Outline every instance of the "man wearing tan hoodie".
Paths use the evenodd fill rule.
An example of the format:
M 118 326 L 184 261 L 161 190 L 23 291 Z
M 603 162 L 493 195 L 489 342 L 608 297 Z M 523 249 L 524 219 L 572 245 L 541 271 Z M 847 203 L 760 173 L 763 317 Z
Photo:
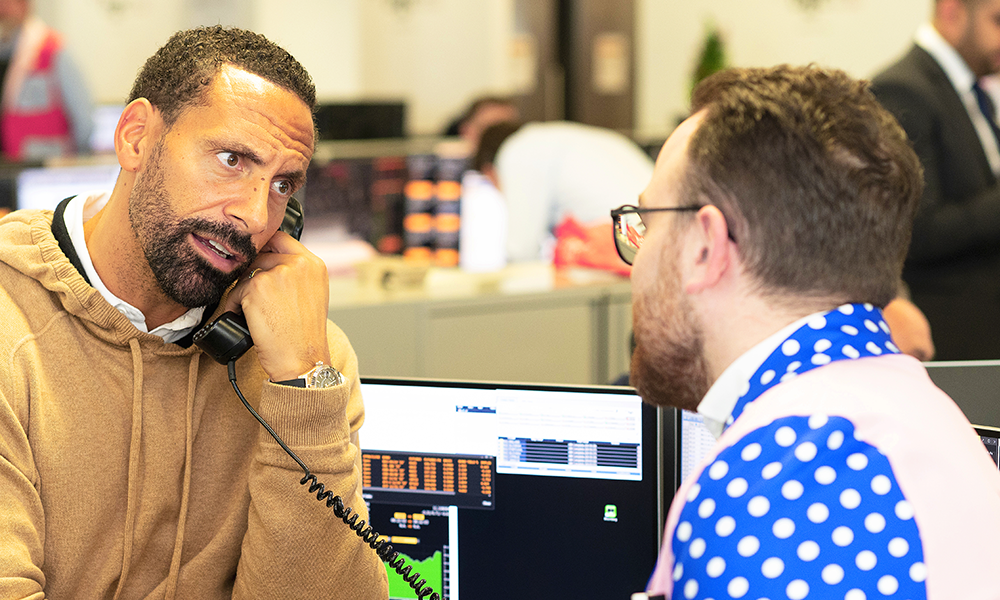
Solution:
M 226 309 L 243 313 L 256 345 L 234 364 L 238 382 L 247 398 L 327 488 L 367 518 L 361 493 L 358 431 L 363 419 L 356 358 L 344 334 L 327 320 L 328 284 L 325 265 L 292 237 L 277 231 L 290 196 L 301 186 L 313 151 L 315 90 L 309 76 L 289 54 L 257 34 L 218 27 L 179 32 L 143 66 L 115 133 L 115 150 L 122 169 L 113 192 L 69 198 L 54 211 L 18 211 L 0 221 L 0 549 L 0 598 L 387 598 L 386 572 L 373 550 L 299 483 L 303 472 L 242 406 L 230 385 L 226 370 L 191 343 L 194 331 Z

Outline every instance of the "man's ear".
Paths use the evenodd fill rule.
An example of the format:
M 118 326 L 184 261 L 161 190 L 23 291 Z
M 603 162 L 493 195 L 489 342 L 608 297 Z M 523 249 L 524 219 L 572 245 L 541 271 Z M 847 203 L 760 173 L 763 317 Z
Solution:
M 688 231 L 686 246 L 686 273 L 684 283 L 684 288 L 688 294 L 695 294 L 713 287 L 723 279 L 735 265 L 736 247 L 731 243 L 727 221 L 721 211 L 715 205 L 706 205 L 696 212 L 695 222 Z
M 123 170 L 133 172 L 138 171 L 147 153 L 150 149 L 158 128 L 155 126 L 160 120 L 159 114 L 147 99 L 140 98 L 127 105 L 119 119 L 115 132 L 115 150 L 119 163 Z
M 968 15 L 968 8 L 963 0 L 936 0 L 934 10 L 934 24 L 940 31 L 945 38 L 951 40 L 959 36 L 966 26 L 966 19 Z

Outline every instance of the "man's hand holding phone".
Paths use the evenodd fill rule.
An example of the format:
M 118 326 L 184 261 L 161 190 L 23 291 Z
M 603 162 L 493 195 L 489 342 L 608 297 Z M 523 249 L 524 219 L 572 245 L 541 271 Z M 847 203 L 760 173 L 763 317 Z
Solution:
M 293 237 L 279 230 L 264 246 L 250 268 L 228 295 L 224 309 L 243 313 L 254 341 L 261 366 L 273 382 L 296 379 L 311 369 L 320 361 L 328 365 L 331 361 L 327 339 L 327 321 L 329 294 L 328 274 L 326 264 Z

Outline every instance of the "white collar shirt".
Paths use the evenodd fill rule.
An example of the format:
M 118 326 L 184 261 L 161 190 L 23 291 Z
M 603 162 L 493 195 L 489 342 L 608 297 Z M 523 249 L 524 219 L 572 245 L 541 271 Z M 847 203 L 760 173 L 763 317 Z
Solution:
M 822 311 L 802 318 L 774 333 L 748 350 L 729 365 L 711 387 L 697 407 L 697 412 L 702 415 L 705 425 L 716 438 L 720 437 L 726 426 L 732 422 L 732 414 L 740 397 L 746 393 L 752 376 L 775 350 L 789 337 L 811 319 L 828 311 Z
M 915 44 L 928 52 L 940 66 L 959 95 L 971 120 L 994 174 L 1000 176 L 1000 147 L 991 127 L 980 108 L 973 89 L 976 77 L 959 53 L 949 44 L 931 24 L 925 22 L 918 30 L 915 37 Z M 993 77 L 983 77 L 979 84 L 992 99 L 994 106 L 1000 105 L 1000 84 Z M 997 117 L 993 115 L 994 123 Z
M 191 309 L 173 321 L 159 326 L 152 331 L 148 331 L 145 317 L 140 310 L 113 294 L 102 281 L 93 264 L 86 243 L 84 231 L 84 223 L 101 209 L 110 197 L 110 193 L 97 193 L 77 196 L 70 201 L 64 213 L 64 220 L 75 251 L 92 286 L 99 291 L 106 301 L 122 313 L 140 331 L 151 333 L 160 337 L 167 343 L 172 343 L 185 337 L 201 323 L 205 307 L 199 307 Z

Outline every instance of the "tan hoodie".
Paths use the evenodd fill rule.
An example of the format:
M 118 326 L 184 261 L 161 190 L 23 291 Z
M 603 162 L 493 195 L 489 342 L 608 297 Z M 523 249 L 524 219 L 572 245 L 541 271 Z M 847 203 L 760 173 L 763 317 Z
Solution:
M 373 551 L 299 483 L 302 472 L 243 407 L 227 379 L 226 369 L 194 347 L 184 348 L 138 330 L 85 281 L 60 249 L 51 231 L 52 211 L 19 211 L 0 221 L 0 546 L 0 598 L 113 599 L 154 598 L 364 599 L 388 597 L 385 569 Z M 331 325 L 329 334 L 334 366 L 346 376 L 344 385 L 319 391 L 269 384 L 252 349 L 236 363 L 237 377 L 245 396 L 327 487 L 368 518 L 361 495 L 358 431 L 364 418 L 355 356 L 343 332 Z

